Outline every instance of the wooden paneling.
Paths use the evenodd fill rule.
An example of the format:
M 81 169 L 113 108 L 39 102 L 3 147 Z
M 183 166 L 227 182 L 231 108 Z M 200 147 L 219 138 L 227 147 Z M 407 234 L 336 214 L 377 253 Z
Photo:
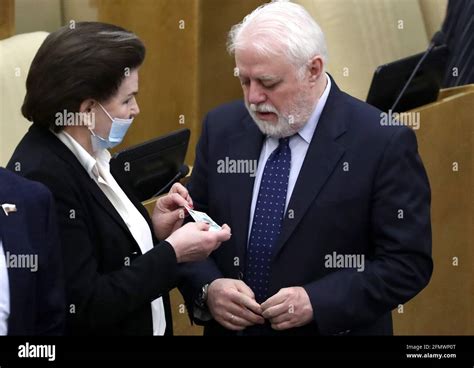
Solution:
M 99 0 L 98 5 L 98 20 L 122 26 L 136 33 L 143 41 L 147 49 L 146 61 L 140 70 L 140 91 L 137 99 L 142 113 L 137 118 L 119 149 L 186 127 L 195 130 L 197 123 L 197 90 L 198 2 L 194 0 Z M 180 115 L 184 116 L 186 124 L 180 124 Z M 192 157 L 188 156 L 187 162 L 192 164 Z
M 235 60 L 226 51 L 227 34 L 233 25 L 239 23 L 249 13 L 256 8 L 266 2 L 261 0 L 201 0 L 199 10 L 200 19 L 199 44 L 198 52 L 199 56 L 198 109 L 198 116 L 201 120 L 209 110 L 223 103 L 242 98 L 242 90 L 239 81 L 234 75 Z
M 417 296 L 404 306 L 403 313 L 393 312 L 395 334 L 408 335 L 474 335 L 474 250 L 472 239 L 474 232 L 474 128 L 472 117 L 472 106 L 474 106 L 474 85 L 449 90 L 443 94 L 444 99 L 416 110 L 420 112 L 420 129 L 415 131 L 418 139 L 419 151 L 427 171 L 432 193 L 432 224 L 434 272 L 429 285 Z
M 365 101 L 375 69 L 380 65 L 424 50 L 428 44 L 425 27 L 419 3 L 411 0 L 388 0 L 384 1 L 376 0 L 294 0 L 306 8 L 315 19 L 321 27 L 325 35 L 329 55 L 328 70 L 343 91 Z
M 13 36 L 15 32 L 15 14 L 14 10 L 15 6 L 15 0 L 0 0 L 0 39 L 4 39 Z

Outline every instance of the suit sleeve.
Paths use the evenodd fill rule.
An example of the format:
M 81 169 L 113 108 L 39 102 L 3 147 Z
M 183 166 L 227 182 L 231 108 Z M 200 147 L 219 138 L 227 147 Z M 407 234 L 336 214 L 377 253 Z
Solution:
M 222 274 L 211 256 L 204 261 L 184 263 L 179 266 L 180 278 L 179 289 L 185 300 L 190 315 L 193 316 L 194 303 L 203 285 L 207 284 L 218 278 L 223 278 Z M 208 117 L 204 120 L 202 133 L 196 148 L 196 156 L 191 178 L 187 186 L 196 210 L 208 212 L 208 184 L 207 180 L 208 176 Z
M 370 217 L 371 225 L 371 239 L 375 250 L 372 259 L 365 259 L 365 268 L 363 272 L 352 269 L 339 270 L 305 286 L 313 307 L 314 317 L 321 334 L 333 334 L 370 324 L 383 315 L 411 299 L 427 285 L 431 276 L 433 267 L 431 255 L 430 190 L 427 176 L 417 150 L 416 136 L 410 128 L 397 129 L 384 152 L 374 179 Z
M 85 222 L 87 211 L 77 195 L 71 188 L 72 184 L 59 177 L 55 177 L 56 173 L 50 172 L 32 172 L 27 175 L 30 179 L 42 182 L 50 189 L 54 196 L 56 204 L 60 238 L 63 251 L 63 262 L 65 270 L 67 310 L 69 314 L 68 323 L 81 330 L 99 330 L 116 325 L 132 313 L 176 286 L 177 280 L 177 262 L 175 253 L 171 245 L 164 241 L 160 243 L 147 253 L 138 257 L 129 264 L 113 272 L 107 273 L 101 273 L 96 259 L 100 257 L 94 244 L 98 240 L 93 238 Z
M 40 243 L 43 248 L 39 249 L 40 265 L 38 272 L 38 282 L 37 286 L 38 294 L 37 322 L 36 331 L 38 335 L 63 335 L 64 329 L 66 306 L 64 291 L 64 283 L 61 251 L 54 205 L 53 198 L 49 191 L 44 188 L 44 193 L 40 192 L 39 201 L 45 203 L 39 209 L 44 211 L 46 220 L 44 232 L 44 241 Z

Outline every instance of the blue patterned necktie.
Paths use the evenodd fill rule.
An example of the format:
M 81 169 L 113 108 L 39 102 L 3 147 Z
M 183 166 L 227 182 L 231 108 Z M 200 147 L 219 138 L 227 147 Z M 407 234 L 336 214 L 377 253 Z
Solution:
M 279 139 L 279 145 L 271 154 L 266 162 L 261 181 L 254 214 L 247 253 L 247 259 L 245 279 L 248 286 L 252 289 L 255 294 L 257 303 L 261 303 L 266 300 L 269 281 L 271 260 L 273 253 L 281 228 L 284 216 L 289 176 L 291 164 L 291 150 L 289 146 L 289 137 Z

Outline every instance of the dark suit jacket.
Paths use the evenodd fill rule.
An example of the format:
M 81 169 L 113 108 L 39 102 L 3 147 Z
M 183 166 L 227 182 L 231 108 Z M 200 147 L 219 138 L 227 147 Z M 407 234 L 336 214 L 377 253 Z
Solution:
M 447 5 L 446 16 L 442 26 L 442 30 L 445 36 L 445 42 L 450 51 L 448 59 L 445 78 L 443 84 L 444 88 L 469 84 L 474 83 L 474 23 L 472 20 L 474 16 L 474 2 L 471 0 L 449 0 Z M 457 71 L 456 75 L 452 75 L 455 67 Z
M 276 294 L 282 287 L 303 286 L 309 295 L 314 311 L 314 321 L 303 327 L 282 332 L 280 334 L 392 334 L 391 310 L 415 296 L 428 282 L 432 272 L 429 182 L 418 153 L 415 134 L 407 127 L 381 126 L 380 111 L 340 91 L 334 82 L 296 183 L 272 260 L 269 295 Z M 242 100 L 219 107 L 207 115 L 196 151 L 196 159 L 189 188 L 196 209 L 207 212 L 216 222 L 229 224 L 232 230 L 232 238 L 215 251 L 207 261 L 183 266 L 183 272 L 188 282 L 180 286 L 190 308 L 202 285 L 220 277 L 242 279 L 245 274 L 246 253 L 250 211 L 254 179 L 248 174 L 223 173 L 218 171 L 218 161 L 226 158 L 238 160 L 258 160 L 264 138 L 246 110 Z M 353 268 L 330 268 L 325 266 L 325 256 L 335 253 L 339 255 L 365 255 L 365 271 L 359 272 Z M 221 334 L 230 333 L 213 321 L 206 328 L 206 334 Z M 268 327 L 265 333 L 275 333 Z
M 110 202 L 69 149 L 49 131 L 37 127 L 33 124 L 16 149 L 8 165 L 11 170 L 19 169 L 18 173 L 28 178 L 42 182 L 51 190 L 55 199 L 64 259 L 68 311 L 67 322 L 67 334 L 132 335 L 152 335 L 151 300 L 163 295 L 167 318 L 167 333 L 171 333 L 172 324 L 169 304 L 168 291 L 175 286 L 177 275 L 177 262 L 174 250 L 169 243 L 164 241 L 156 245 L 154 249 L 141 256 L 140 249 L 125 223 Z M 151 227 L 150 219 L 144 207 L 129 195 L 131 200 L 143 215 Z
M 51 193 L 41 184 L 26 180 L 0 167 L 0 204 L 15 204 L 18 212 L 10 212 L 8 217 L 0 207 L 0 234 L 6 259 L 9 264 L 8 273 L 10 292 L 10 315 L 8 321 L 8 335 L 58 335 L 63 334 L 65 314 L 64 288 L 61 259 L 61 252 L 57 230 L 56 216 Z M 27 260 L 28 263 L 18 264 L 19 259 Z

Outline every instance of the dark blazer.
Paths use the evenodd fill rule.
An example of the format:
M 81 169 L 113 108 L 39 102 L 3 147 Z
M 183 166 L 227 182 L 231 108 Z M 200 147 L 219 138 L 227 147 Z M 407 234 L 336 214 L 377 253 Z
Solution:
M 48 189 L 39 183 L 26 180 L 0 167 L 0 205 L 6 203 L 15 205 L 17 210 L 6 215 L 0 207 L 0 234 L 7 263 L 10 293 L 10 315 L 8 321 L 8 335 L 59 335 L 63 333 L 65 316 L 64 286 L 63 281 L 61 251 L 57 230 L 56 216 L 52 196 Z M 17 263 L 21 258 L 28 263 Z
M 314 321 L 303 327 L 276 333 L 268 325 L 265 333 L 314 335 L 319 334 L 392 334 L 391 310 L 415 296 L 428 282 L 432 273 L 430 207 L 430 191 L 428 179 L 417 151 L 416 136 L 408 127 L 381 126 L 380 111 L 340 91 L 333 80 L 332 87 L 297 180 L 272 260 L 269 295 L 276 294 L 282 287 L 303 286 L 309 295 L 314 311 Z M 254 180 L 249 174 L 223 173 L 218 170 L 218 161 L 228 159 L 258 161 L 264 137 L 249 115 L 241 100 L 217 108 L 206 116 L 196 152 L 196 159 L 189 188 L 196 209 L 207 212 L 216 222 L 229 224 L 232 229 L 232 237 L 217 250 L 208 261 L 182 266 L 187 282 L 180 287 L 190 308 L 202 285 L 220 277 L 243 279 L 245 273 L 246 253 L 250 211 Z M 330 268 L 325 265 L 325 255 L 365 255 L 365 271 L 359 272 L 353 268 Z M 206 334 L 230 334 L 213 320 L 205 329 Z
M 449 0 L 447 5 L 446 14 L 442 27 L 445 38 L 444 42 L 449 48 L 449 55 L 444 80 L 442 85 L 444 88 L 465 85 L 474 83 L 474 23 L 472 20 L 474 16 L 474 2 L 471 0 Z M 453 75 L 454 68 L 456 68 L 457 73 Z
M 168 291 L 175 286 L 177 275 L 177 262 L 174 250 L 169 243 L 164 241 L 142 256 L 138 245 L 123 220 L 110 202 L 69 149 L 49 131 L 38 127 L 33 124 L 16 149 L 8 165 L 11 170 L 19 169 L 18 173 L 26 177 L 43 183 L 50 189 L 56 202 L 60 236 L 63 250 L 66 279 L 67 321 L 67 334 L 130 335 L 152 335 L 151 300 L 163 295 L 167 318 L 167 334 L 172 333 L 172 324 L 169 303 Z M 152 227 L 150 219 L 144 207 L 127 193 L 134 204 Z

